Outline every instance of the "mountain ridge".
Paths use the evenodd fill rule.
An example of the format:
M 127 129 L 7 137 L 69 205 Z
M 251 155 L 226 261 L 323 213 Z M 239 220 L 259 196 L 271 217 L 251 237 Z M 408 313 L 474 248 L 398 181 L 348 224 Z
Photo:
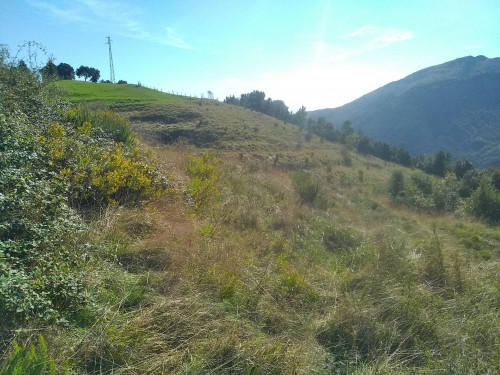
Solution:
M 500 164 L 500 151 L 497 147 L 500 142 L 500 58 L 490 59 L 484 56 L 469 56 L 420 70 L 400 80 L 392 82 L 340 107 L 312 111 L 308 114 L 312 118 L 324 117 L 327 121 L 337 124 L 350 120 L 355 128 L 361 130 L 371 136 L 396 145 L 402 144 L 415 154 L 426 153 L 433 153 L 441 149 L 448 151 L 456 158 L 467 158 L 479 167 L 487 167 Z

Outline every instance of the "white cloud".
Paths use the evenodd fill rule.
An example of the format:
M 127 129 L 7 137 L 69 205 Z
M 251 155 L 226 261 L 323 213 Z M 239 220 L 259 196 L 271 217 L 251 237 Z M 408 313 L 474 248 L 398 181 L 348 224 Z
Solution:
M 410 31 L 400 30 L 389 28 L 384 28 L 367 25 L 357 29 L 343 36 L 335 43 L 319 41 L 312 44 L 313 53 L 315 66 L 325 66 L 329 64 L 337 64 L 353 56 L 365 54 L 380 49 L 386 48 L 394 44 L 402 42 L 413 38 L 413 33 Z
M 352 32 L 345 35 L 346 38 L 348 38 L 360 36 L 372 33 L 374 29 L 374 27 L 367 25 L 368 26 L 364 26 Z
M 158 38 L 157 40 L 159 43 L 179 48 L 184 49 L 194 49 L 178 35 L 174 29 L 170 27 L 165 27 L 166 34 L 164 38 Z
M 400 30 L 392 28 L 376 27 L 367 25 L 345 35 L 344 38 L 349 39 L 354 39 L 362 40 L 362 43 L 358 50 L 362 52 L 370 51 L 375 49 L 384 48 L 396 43 L 402 42 L 413 38 L 413 32 L 405 30 Z

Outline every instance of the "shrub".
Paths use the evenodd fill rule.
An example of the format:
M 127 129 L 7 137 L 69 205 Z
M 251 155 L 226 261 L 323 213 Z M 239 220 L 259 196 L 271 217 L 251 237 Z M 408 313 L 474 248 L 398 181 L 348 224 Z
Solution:
M 395 200 L 401 195 L 404 190 L 405 186 L 405 182 L 403 172 L 399 170 L 392 172 L 389 184 L 389 192 L 392 198 Z
M 359 247 L 362 243 L 361 239 L 359 234 L 352 229 L 348 228 L 329 227 L 325 231 L 323 235 L 323 243 L 326 249 L 330 251 L 351 250 Z
M 15 375 L 19 374 L 34 375 L 47 375 L 68 374 L 69 372 L 67 365 L 58 369 L 55 364 L 51 356 L 47 352 L 47 348 L 46 343 L 42 335 L 40 335 L 36 347 L 32 344 L 28 348 L 24 345 L 19 346 L 15 340 L 13 343 L 13 348 L 9 356 L 6 360 L 0 371 L 0 375 Z
M 434 204 L 434 206 L 437 210 L 454 212 L 457 207 L 459 200 L 459 184 L 454 173 L 447 173 L 444 179 L 437 180 L 434 184 L 432 193 Z
M 81 242 L 80 233 L 87 228 L 76 209 L 84 207 L 103 208 L 110 204 L 119 203 L 125 204 L 158 196 L 163 188 L 161 179 L 154 169 L 143 162 L 140 154 L 129 137 L 127 146 L 113 142 L 116 134 L 108 124 L 115 124 L 127 134 L 132 134 L 125 119 L 108 111 L 92 112 L 82 109 L 67 110 L 68 105 L 57 100 L 49 85 L 39 81 L 29 71 L 22 74 L 7 66 L 0 66 L 0 313 L 5 324 L 31 319 L 50 321 L 64 318 L 65 314 L 79 307 L 86 299 L 81 272 L 83 262 L 89 256 L 86 244 Z M 91 121 L 101 122 L 102 128 L 95 132 Z
M 318 182 L 311 179 L 310 175 L 303 171 L 297 171 L 292 176 L 292 181 L 295 188 L 304 203 L 305 202 L 311 204 L 317 199 L 320 193 L 320 187 Z
M 205 152 L 201 157 L 191 156 L 185 166 L 185 168 L 191 178 L 186 187 L 186 193 L 192 201 L 193 206 L 197 209 L 202 207 L 208 203 L 210 199 L 216 196 L 219 192 L 216 186 L 219 172 L 217 166 L 220 162 L 220 159 Z
M 72 123 L 77 127 L 79 127 L 86 123 L 90 123 L 95 137 L 103 136 L 107 138 L 111 138 L 116 142 L 121 142 L 130 147 L 135 144 L 135 135 L 130 126 L 129 120 L 115 112 L 105 109 L 100 109 L 95 111 L 91 111 L 85 107 L 76 107 L 67 111 L 66 115 L 66 119 Z
M 469 199 L 470 207 L 469 212 L 475 216 L 483 219 L 492 224 L 500 223 L 500 191 L 495 191 L 494 187 L 488 182 L 486 178 L 483 178 L 480 183 L 479 187 L 472 195 Z

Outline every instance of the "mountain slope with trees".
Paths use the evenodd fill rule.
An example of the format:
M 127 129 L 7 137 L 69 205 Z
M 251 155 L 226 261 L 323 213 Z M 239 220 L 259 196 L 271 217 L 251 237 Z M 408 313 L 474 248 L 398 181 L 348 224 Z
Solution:
M 401 80 L 393 82 L 341 107 L 310 112 L 309 117 L 316 119 L 322 117 L 329 122 L 340 124 L 347 120 L 351 121 L 355 129 L 361 130 L 366 134 L 394 145 L 402 144 L 414 154 L 433 153 L 443 149 L 457 158 L 468 158 L 478 167 L 500 165 L 500 58 L 489 59 L 483 56 L 473 57 L 469 56 L 419 71 Z

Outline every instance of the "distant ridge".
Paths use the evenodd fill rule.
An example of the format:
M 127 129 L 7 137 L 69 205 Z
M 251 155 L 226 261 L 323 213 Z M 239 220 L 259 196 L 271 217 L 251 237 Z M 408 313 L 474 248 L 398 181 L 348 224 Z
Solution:
M 371 92 L 352 102 L 337 108 L 317 110 L 309 113 L 312 118 L 322 117 L 337 126 L 347 120 L 351 121 L 355 129 L 361 129 L 365 134 L 395 145 L 404 144 L 413 154 L 434 153 L 440 149 L 450 152 L 455 159 L 467 158 L 480 168 L 500 165 L 500 58 L 488 58 L 484 56 L 468 56 L 418 71 L 398 81 L 393 82 Z

